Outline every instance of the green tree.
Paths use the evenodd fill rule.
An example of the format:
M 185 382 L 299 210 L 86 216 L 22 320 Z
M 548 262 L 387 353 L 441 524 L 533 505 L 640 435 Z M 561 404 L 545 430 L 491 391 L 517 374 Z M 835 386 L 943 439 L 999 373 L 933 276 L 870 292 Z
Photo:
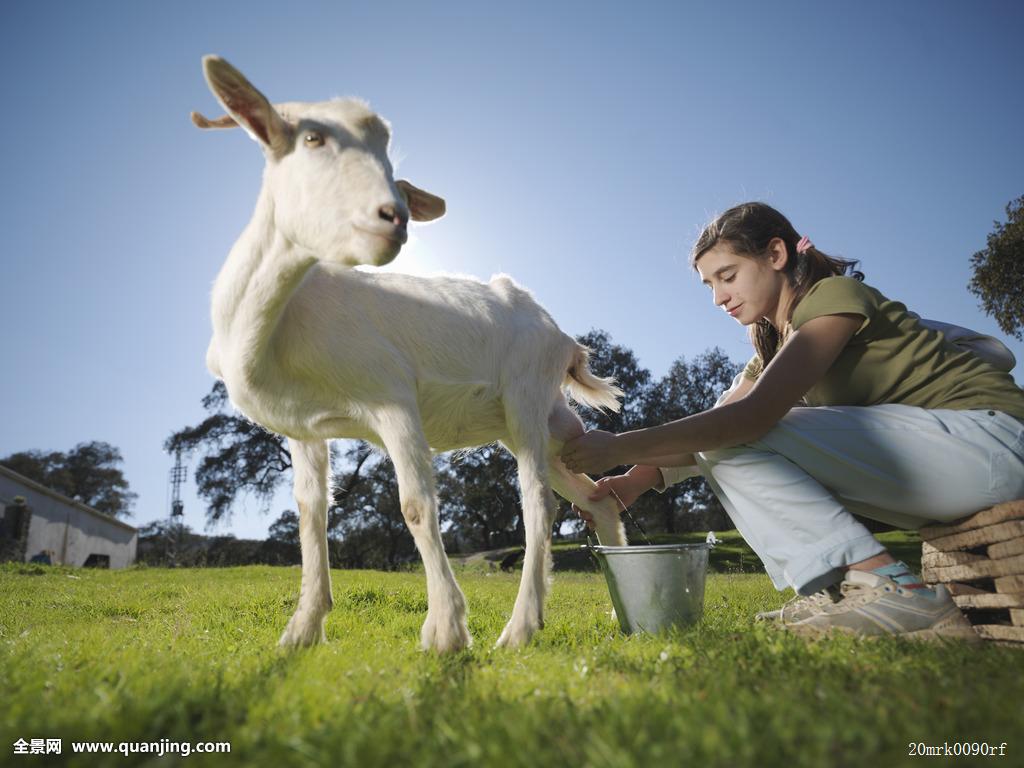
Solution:
M 437 477 L 439 501 L 442 511 L 442 521 L 449 533 L 455 548 L 461 551 L 480 551 L 521 544 L 525 538 L 521 509 L 516 460 L 508 451 L 495 443 L 474 450 L 454 452 L 441 460 Z
M 579 413 L 587 429 L 599 429 L 617 433 L 645 426 L 644 412 L 652 377 L 649 371 L 641 366 L 633 351 L 627 347 L 614 343 L 609 333 L 601 329 L 593 329 L 587 333 L 577 337 L 577 341 L 591 349 L 590 366 L 594 374 L 601 377 L 612 377 L 624 393 L 621 410 L 617 413 L 597 411 L 580 407 Z M 585 525 L 572 511 L 569 503 L 559 499 L 559 511 L 556 518 L 555 531 L 570 535 L 577 535 L 583 532 Z M 623 466 L 609 469 L 607 475 L 625 471 L 628 467 Z M 636 531 L 626 531 L 630 535 L 635 535 Z
M 644 405 L 643 419 L 645 426 L 653 426 L 682 418 L 712 408 L 720 394 L 727 389 L 740 368 L 727 357 L 723 350 L 716 347 L 698 355 L 689 362 L 683 357 L 678 358 L 665 376 L 648 390 Z M 648 521 L 651 529 L 673 532 L 707 529 L 730 529 L 732 525 L 719 502 L 703 478 L 697 477 L 671 487 L 662 494 L 648 493 L 638 501 L 634 515 Z
M 232 507 L 241 495 L 249 493 L 268 507 L 282 482 L 290 482 L 291 457 L 284 437 L 269 431 L 240 415 L 230 411 L 226 387 L 218 380 L 201 402 L 210 415 L 197 426 L 184 428 L 172 434 L 164 443 L 164 449 L 172 455 L 179 450 L 186 455 L 200 454 L 201 458 L 194 474 L 198 495 L 208 503 L 206 514 L 207 525 L 212 527 L 222 520 L 230 519 Z M 366 443 L 360 443 L 361 448 L 349 454 L 357 457 L 353 470 L 334 479 L 335 496 L 343 495 L 360 477 L 360 469 L 371 453 Z M 337 454 L 332 445 L 332 465 Z
M 196 564 L 196 556 L 202 538 L 183 523 L 163 519 L 151 522 L 139 528 L 137 560 L 141 563 L 156 566 L 190 566 Z
M 346 462 L 356 468 L 340 478 L 329 512 L 328 525 L 332 542 L 332 564 L 343 567 L 394 569 L 416 560 L 417 554 L 414 541 L 405 523 L 401 510 L 398 487 L 392 464 L 385 456 L 371 450 L 366 443 L 359 442 L 352 445 L 345 455 Z
M 223 383 L 218 380 L 201 402 L 210 415 L 195 427 L 187 427 L 173 434 L 165 441 L 164 448 L 171 456 L 180 450 L 185 456 L 200 452 L 201 458 L 194 474 L 198 495 L 207 502 L 206 518 L 209 527 L 230 518 L 232 506 L 237 498 L 245 493 L 250 493 L 267 506 L 292 465 L 284 437 L 268 431 L 239 414 L 229 412 L 227 391 Z
M 623 408 L 619 415 L 585 411 L 581 413 L 588 427 L 616 432 L 653 426 L 678 419 L 713 407 L 720 393 L 727 389 L 739 369 L 719 348 L 709 349 L 688 362 L 682 357 L 675 361 L 667 374 L 655 383 L 649 371 L 640 365 L 634 353 L 626 347 L 613 343 L 608 333 L 602 330 L 593 330 L 577 339 L 593 350 L 592 368 L 598 376 L 613 376 L 625 393 Z M 718 530 L 729 529 L 732 525 L 720 504 L 703 478 L 693 478 L 670 488 L 663 494 L 649 493 L 639 498 L 630 512 L 648 532 L 673 533 L 710 528 Z M 564 504 L 561 518 L 570 530 L 583 530 L 581 525 Z M 627 517 L 627 533 L 632 540 L 641 540 L 638 530 L 633 530 Z M 616 467 L 609 474 L 624 471 L 629 467 Z
M 300 540 L 299 535 L 299 517 L 297 513 L 291 510 L 285 510 L 275 522 L 271 524 L 268 530 L 268 540 L 280 542 L 285 544 L 298 545 Z
M 34 450 L 14 453 L 0 460 L 0 464 L 55 491 L 115 518 L 130 517 L 137 494 L 130 491 L 129 484 L 120 467 L 124 460 L 119 449 L 105 442 L 93 441 L 80 443 L 67 453 L 56 451 L 46 452 Z
M 590 368 L 598 377 L 614 377 L 617 385 L 625 392 L 620 413 L 601 412 L 588 409 L 581 409 L 581 415 L 589 428 L 618 432 L 637 428 L 643 424 L 645 400 L 651 381 L 651 373 L 641 366 L 634 353 L 626 347 L 613 343 L 608 332 L 598 329 L 593 329 L 586 334 L 577 337 L 577 341 L 591 349 Z
M 993 232 L 988 235 L 986 248 L 974 254 L 971 258 L 973 276 L 968 285 L 969 291 L 980 298 L 985 312 L 995 317 L 1000 328 L 1006 333 L 1018 339 L 1024 339 L 1024 195 L 1006 206 L 1007 220 L 1005 224 L 995 221 Z

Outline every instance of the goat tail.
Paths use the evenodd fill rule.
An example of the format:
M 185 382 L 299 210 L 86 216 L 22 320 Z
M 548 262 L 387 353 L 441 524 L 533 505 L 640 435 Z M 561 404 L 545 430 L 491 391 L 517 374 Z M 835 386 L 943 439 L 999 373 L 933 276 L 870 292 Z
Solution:
M 586 406 L 599 410 L 607 409 L 618 413 L 621 407 L 620 399 L 624 393 L 615 383 L 614 377 L 602 378 L 594 375 L 589 368 L 590 349 L 576 342 L 572 359 L 563 383 L 574 400 Z

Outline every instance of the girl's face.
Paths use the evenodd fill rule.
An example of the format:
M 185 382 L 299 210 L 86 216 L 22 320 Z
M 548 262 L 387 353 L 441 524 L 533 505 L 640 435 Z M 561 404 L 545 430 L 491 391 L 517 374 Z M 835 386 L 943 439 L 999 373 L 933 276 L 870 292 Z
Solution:
M 721 307 L 742 325 L 747 326 L 765 318 L 778 328 L 781 321 L 780 313 L 789 290 L 788 280 L 783 272 L 787 259 L 784 243 L 778 239 L 771 242 L 767 257 L 753 257 L 737 254 L 728 243 L 720 243 L 706 252 L 698 259 L 696 267 L 704 284 L 711 288 L 715 305 Z

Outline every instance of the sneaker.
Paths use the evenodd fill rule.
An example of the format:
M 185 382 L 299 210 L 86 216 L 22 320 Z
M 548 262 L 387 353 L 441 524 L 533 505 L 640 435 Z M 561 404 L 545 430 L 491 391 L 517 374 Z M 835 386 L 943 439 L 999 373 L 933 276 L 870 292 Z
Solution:
M 847 571 L 841 586 L 843 598 L 835 603 L 817 602 L 815 614 L 795 620 L 786 615 L 782 622 L 784 628 L 797 634 L 815 636 L 835 631 L 864 636 L 897 635 L 914 639 L 930 640 L 945 638 L 977 642 L 981 639 L 956 605 L 943 585 L 936 585 L 933 596 L 902 587 L 894 581 L 874 573 L 852 569 Z
M 779 609 L 756 613 L 754 619 L 758 622 L 790 622 L 799 621 L 817 614 L 822 605 L 835 603 L 842 599 L 842 595 L 839 584 L 834 584 L 818 592 L 805 596 L 799 594 L 789 600 Z

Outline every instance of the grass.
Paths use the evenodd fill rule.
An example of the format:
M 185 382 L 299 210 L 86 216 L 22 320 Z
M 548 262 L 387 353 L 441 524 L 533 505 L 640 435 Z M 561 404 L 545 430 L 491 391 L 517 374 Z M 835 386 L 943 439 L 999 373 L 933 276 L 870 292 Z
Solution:
M 332 572 L 335 607 L 327 622 L 327 645 L 285 654 L 274 646 L 296 602 L 299 580 L 298 568 L 249 567 L 211 570 L 129 569 L 115 572 L 10 564 L 0 567 L 0 764 L 132 765 L 145 763 L 145 755 L 71 756 L 70 740 L 232 742 L 231 755 L 190 755 L 187 765 L 644 766 L 652 765 L 881 766 L 919 763 L 907 755 L 909 742 L 1009 742 L 1006 756 L 981 762 L 1021 766 L 1024 752 L 1024 652 L 999 647 L 921 646 L 891 638 L 874 641 L 840 638 L 809 642 L 749 622 L 752 614 L 784 602 L 762 573 L 711 572 L 707 582 L 704 619 L 690 630 L 659 637 L 621 635 L 611 614 L 606 586 L 598 573 L 557 572 L 548 603 L 546 628 L 522 652 L 492 649 L 513 604 L 519 574 L 465 567 L 457 573 L 469 602 L 474 648 L 446 658 L 416 650 L 426 604 L 421 573 Z M 12 756 L 12 743 L 19 738 L 62 738 L 61 758 Z

